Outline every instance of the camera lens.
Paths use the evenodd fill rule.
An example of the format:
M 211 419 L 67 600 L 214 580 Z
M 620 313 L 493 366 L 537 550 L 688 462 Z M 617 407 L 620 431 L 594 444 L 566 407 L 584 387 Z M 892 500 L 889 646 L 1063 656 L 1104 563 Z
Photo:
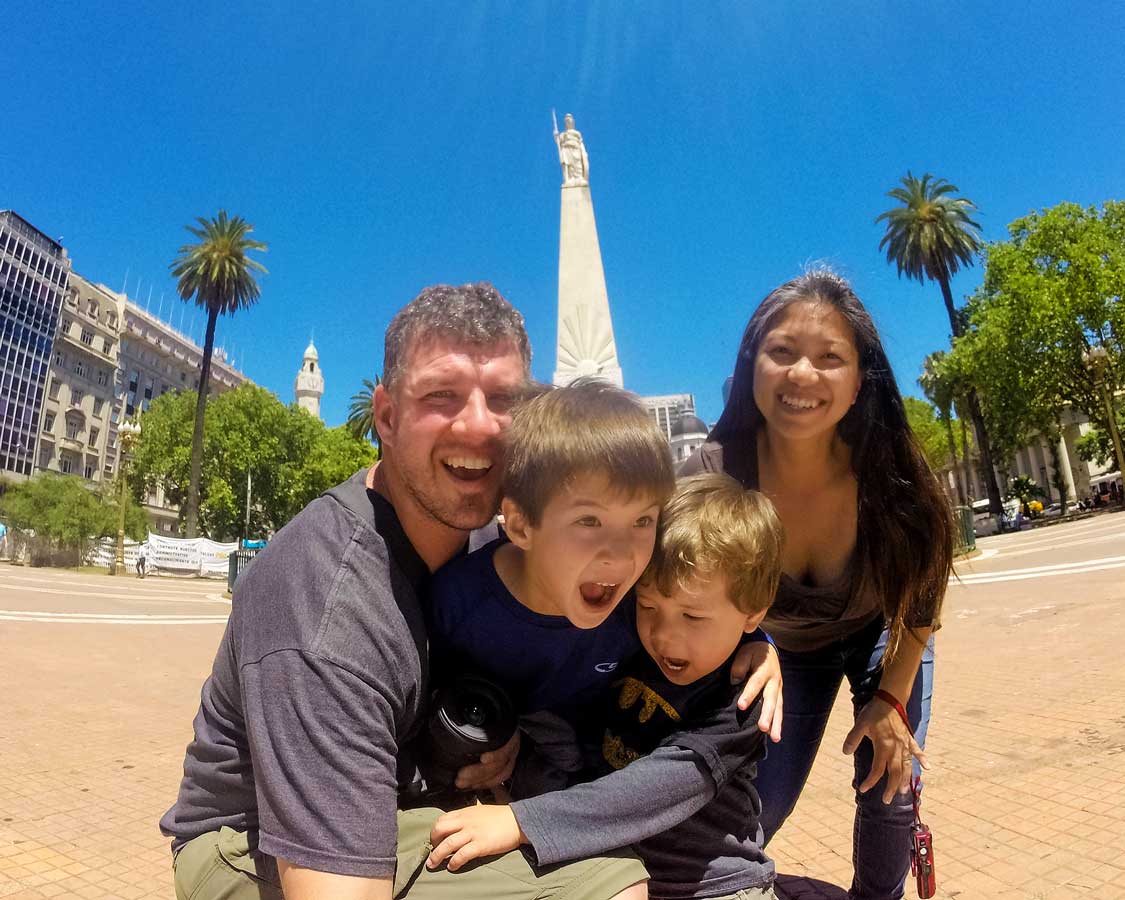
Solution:
M 500 748 L 510 739 L 516 728 L 516 716 L 512 702 L 503 689 L 489 679 L 473 674 L 460 674 L 437 691 L 428 724 L 428 739 L 422 762 L 424 778 L 431 789 L 450 785 L 458 769 L 479 760 L 480 754 Z
M 476 704 L 467 704 L 462 711 L 462 717 L 465 723 L 477 727 L 481 727 L 485 724 L 487 716 L 485 709 L 481 706 Z

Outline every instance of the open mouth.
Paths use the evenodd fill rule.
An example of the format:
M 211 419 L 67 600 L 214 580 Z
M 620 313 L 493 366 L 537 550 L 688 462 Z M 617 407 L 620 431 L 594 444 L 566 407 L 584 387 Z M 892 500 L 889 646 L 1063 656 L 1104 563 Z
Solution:
M 463 481 L 476 481 L 482 479 L 488 475 L 492 468 L 492 462 L 484 457 L 452 456 L 441 460 L 443 466 L 453 477 Z
M 586 604 L 595 609 L 603 609 L 612 604 L 617 592 L 618 584 L 613 584 L 594 582 L 584 582 L 579 587 L 580 593 Z
M 661 665 L 669 672 L 673 674 L 679 674 L 686 670 L 689 664 L 687 660 L 661 656 L 660 659 Z
M 806 412 L 817 408 L 824 404 L 825 401 L 808 398 L 804 398 L 792 395 L 784 394 L 778 396 L 783 406 L 796 412 Z

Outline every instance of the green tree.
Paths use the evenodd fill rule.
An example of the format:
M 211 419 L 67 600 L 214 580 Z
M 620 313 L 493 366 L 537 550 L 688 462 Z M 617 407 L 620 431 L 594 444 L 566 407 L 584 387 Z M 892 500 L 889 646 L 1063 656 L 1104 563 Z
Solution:
M 1125 320 L 1125 203 L 1110 201 L 1099 210 L 1066 203 L 1019 218 L 1009 226 L 1010 239 L 987 247 L 985 283 L 969 302 L 969 328 L 951 354 L 980 390 L 993 444 L 1008 456 L 1037 436 L 1043 436 L 1054 455 L 1054 485 L 1066 502 L 1065 474 L 1056 450 L 1068 404 L 1084 411 L 1103 431 L 1107 423 L 1105 409 L 1083 356 L 1091 346 L 1105 347 L 1110 358 L 1105 374 L 1111 390 L 1121 385 Z
M 928 463 L 935 472 L 945 467 L 949 460 L 944 426 L 941 420 L 940 411 L 927 401 L 914 397 L 903 397 L 907 420 L 922 449 Z
M 255 303 L 261 293 L 253 272 L 267 273 L 265 267 L 247 254 L 251 251 L 266 251 L 268 245 L 248 237 L 254 227 L 239 216 L 231 217 L 221 208 L 214 219 L 197 218 L 200 227 L 184 226 L 201 242 L 182 246 L 170 269 L 177 281 L 177 292 L 185 302 L 192 300 L 208 314 L 192 437 L 189 480 L 184 513 L 185 527 L 188 538 L 197 536 L 200 487 L 202 468 L 205 411 L 208 397 L 210 372 L 217 318 L 220 314 L 230 315 Z
M 205 430 L 200 520 L 208 534 L 217 539 L 255 536 L 275 532 L 320 493 L 374 461 L 376 451 L 367 441 L 354 439 L 343 426 L 328 430 L 320 420 L 294 405 L 286 406 L 270 391 L 249 383 L 217 396 L 209 405 Z M 194 392 L 182 392 L 159 396 L 142 416 L 142 433 L 134 454 L 131 472 L 137 491 L 160 486 L 173 504 L 186 495 L 189 480 Z M 249 528 L 246 523 L 248 475 L 250 483 Z
M 1076 453 L 1082 460 L 1094 463 L 1099 466 L 1104 467 L 1112 463 L 1116 466 L 1115 452 L 1110 435 L 1106 429 L 1095 426 L 1088 432 L 1080 437 L 1075 444 Z M 1120 409 L 1116 409 L 1116 415 L 1119 434 L 1125 434 L 1125 413 Z
M 13 528 L 35 533 L 32 549 L 32 563 L 56 561 L 63 554 L 69 563 L 76 563 L 84 557 L 91 541 L 117 533 L 117 499 L 94 491 L 80 477 L 43 473 L 29 481 L 10 486 L 0 499 L 0 513 Z M 127 498 L 126 530 L 131 537 L 141 537 L 147 531 L 147 521 L 142 510 Z
M 373 397 L 375 389 L 382 382 L 377 375 L 373 383 L 370 379 L 363 379 L 362 388 L 351 396 L 347 414 L 346 427 L 355 438 L 369 440 L 379 446 L 379 438 L 373 416 Z
M 885 250 L 888 262 L 895 263 L 899 275 L 924 283 L 929 280 L 938 282 L 949 319 L 954 340 L 962 335 L 963 323 L 953 303 L 949 280 L 963 267 L 971 266 L 982 245 L 979 224 L 971 217 L 977 208 L 968 198 L 954 196 L 959 189 L 942 178 L 935 179 L 928 172 L 919 180 L 909 172 L 901 180 L 901 185 L 888 192 L 887 196 L 901 204 L 880 214 L 874 222 L 886 222 L 885 233 L 879 244 L 879 250 Z M 970 390 L 967 401 L 977 438 L 982 470 L 992 513 L 998 516 L 1002 511 L 1002 503 L 993 465 L 987 431 L 975 392 Z
M 962 479 L 957 471 L 959 462 L 958 457 L 957 442 L 954 435 L 953 422 L 957 386 L 953 379 L 941 368 L 945 355 L 942 351 L 937 351 L 926 357 L 923 363 L 923 372 L 918 381 L 927 399 L 933 406 L 945 434 L 948 453 L 948 461 L 953 470 L 959 505 L 964 506 L 968 505 Z M 968 448 L 962 447 L 963 458 Z

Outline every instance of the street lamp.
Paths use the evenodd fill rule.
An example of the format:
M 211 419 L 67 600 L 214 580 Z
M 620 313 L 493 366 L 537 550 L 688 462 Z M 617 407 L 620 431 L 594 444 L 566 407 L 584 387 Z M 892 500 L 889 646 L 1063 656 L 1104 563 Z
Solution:
M 124 421 L 119 429 L 120 451 L 118 473 L 120 487 L 117 540 L 114 563 L 111 569 L 110 575 L 125 575 L 124 545 L 125 535 L 125 515 L 127 500 L 127 469 L 128 459 L 127 455 L 135 441 L 140 437 L 141 427 L 139 423 Z
M 1109 432 L 1113 446 L 1119 473 L 1125 478 L 1125 454 L 1123 454 L 1121 438 L 1118 430 L 1112 396 L 1105 377 L 1109 361 L 1109 355 L 1104 346 L 1099 345 L 1089 349 L 1083 353 L 1083 363 L 1093 377 L 1095 388 L 1100 390 L 1107 414 Z M 1119 492 L 1119 502 L 1125 507 L 1125 489 Z

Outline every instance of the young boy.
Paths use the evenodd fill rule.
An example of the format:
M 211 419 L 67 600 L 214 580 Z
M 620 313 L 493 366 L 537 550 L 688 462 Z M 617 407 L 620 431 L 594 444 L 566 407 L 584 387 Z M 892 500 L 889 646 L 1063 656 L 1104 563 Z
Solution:
M 766 738 L 756 727 L 756 711 L 737 709 L 738 687 L 730 684 L 730 667 L 743 636 L 756 631 L 775 594 L 780 575 L 783 532 L 770 501 L 720 473 L 682 480 L 663 511 L 654 557 L 637 587 L 637 629 L 646 653 L 626 669 L 601 712 L 604 730 L 593 771 L 599 779 L 504 806 L 475 806 L 442 815 L 433 829 L 430 863 L 456 869 L 475 858 L 529 844 L 539 865 L 584 857 L 632 843 L 650 872 L 649 895 L 656 898 L 773 898 L 774 866 L 762 850 L 761 803 L 752 783 Z
M 519 714 L 549 710 L 568 719 L 609 686 L 619 665 L 639 650 L 633 603 L 619 604 L 650 561 L 660 508 L 675 486 L 668 444 L 636 397 L 604 382 L 584 379 L 529 400 L 515 414 L 509 431 L 502 504 L 507 542 L 497 540 L 443 568 L 433 579 L 430 592 L 431 659 L 436 671 L 450 677 L 469 669 L 488 676 L 507 690 Z

